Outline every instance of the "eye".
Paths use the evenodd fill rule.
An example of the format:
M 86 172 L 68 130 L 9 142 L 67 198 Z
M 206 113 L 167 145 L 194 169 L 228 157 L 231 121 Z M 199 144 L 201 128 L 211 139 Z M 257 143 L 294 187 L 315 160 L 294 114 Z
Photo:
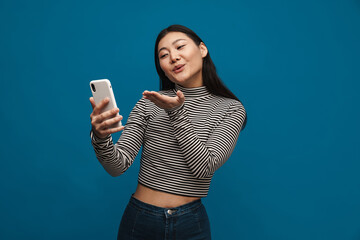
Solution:
M 161 59 L 167 56 L 167 54 L 162 54 L 164 55 L 160 55 L 160 59 Z
M 181 46 L 177 47 L 177 50 L 183 49 L 182 48 L 186 45 L 179 45 Z

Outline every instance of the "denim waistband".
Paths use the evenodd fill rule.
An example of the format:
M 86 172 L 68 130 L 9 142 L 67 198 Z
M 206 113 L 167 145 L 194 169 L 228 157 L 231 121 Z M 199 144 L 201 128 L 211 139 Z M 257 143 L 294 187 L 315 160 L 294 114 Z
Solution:
M 129 203 L 129 204 L 138 209 L 148 213 L 149 214 L 160 216 L 165 214 L 167 217 L 170 216 L 179 216 L 195 210 L 200 207 L 201 207 L 202 203 L 201 199 L 196 200 L 191 202 L 177 207 L 171 208 L 164 208 L 152 205 L 141 201 L 131 196 Z

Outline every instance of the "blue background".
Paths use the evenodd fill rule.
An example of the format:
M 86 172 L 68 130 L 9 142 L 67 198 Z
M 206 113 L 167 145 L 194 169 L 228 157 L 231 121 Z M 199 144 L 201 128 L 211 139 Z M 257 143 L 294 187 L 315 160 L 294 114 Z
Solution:
M 136 189 L 139 157 L 125 174 L 115 179 L 105 172 L 95 157 L 89 138 L 91 110 L 89 80 L 107 78 L 112 81 L 118 105 L 125 120 L 144 89 L 158 90 L 158 81 L 153 58 L 154 42 L 159 31 L 171 24 L 182 24 L 194 30 L 207 45 L 223 81 L 242 101 L 248 113 L 248 125 L 240 135 L 237 146 L 230 159 L 214 176 L 208 197 L 203 200 L 210 217 L 213 239 L 285 240 L 320 239 L 333 240 L 360 239 L 360 164 L 359 145 L 360 15 L 360 4 L 358 0 L 236 1 L 97 1 L 0 1 L 0 62 L 1 100 L 0 239 L 115 239 L 120 219 L 131 194 Z M 116 141 L 120 134 L 114 134 Z

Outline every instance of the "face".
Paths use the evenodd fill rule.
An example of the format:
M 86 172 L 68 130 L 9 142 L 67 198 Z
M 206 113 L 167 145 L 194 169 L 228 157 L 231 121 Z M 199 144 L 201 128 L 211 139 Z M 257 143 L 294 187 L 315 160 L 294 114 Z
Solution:
M 194 41 L 185 34 L 181 32 L 170 32 L 161 39 L 158 46 L 158 53 L 160 65 L 161 68 L 169 79 L 171 81 L 184 87 L 198 87 L 203 86 L 202 73 L 203 62 L 203 58 L 207 56 L 207 49 L 204 43 L 201 43 L 198 47 Z

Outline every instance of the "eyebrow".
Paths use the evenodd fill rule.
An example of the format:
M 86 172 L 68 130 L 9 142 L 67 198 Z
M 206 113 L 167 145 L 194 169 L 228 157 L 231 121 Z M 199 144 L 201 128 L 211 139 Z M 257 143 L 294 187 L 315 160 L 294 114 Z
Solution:
M 172 44 L 173 45 L 179 41 L 183 40 L 187 40 L 185 39 L 179 39 L 175 40 Z M 158 53 L 162 50 L 166 49 L 166 47 L 162 47 L 162 48 L 158 50 Z

